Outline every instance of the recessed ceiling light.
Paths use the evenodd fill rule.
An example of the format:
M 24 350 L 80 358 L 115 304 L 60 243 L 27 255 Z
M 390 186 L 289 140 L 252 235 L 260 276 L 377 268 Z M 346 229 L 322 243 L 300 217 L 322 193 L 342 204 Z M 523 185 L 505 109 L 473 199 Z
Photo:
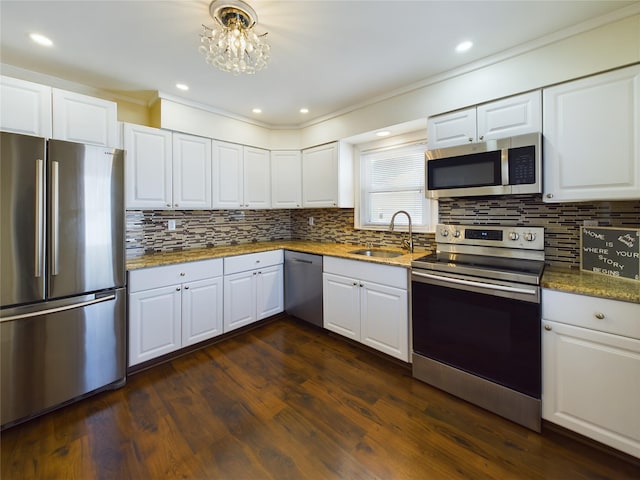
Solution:
M 32 33 L 28 36 L 30 36 L 31 40 L 40 45 L 49 47 L 53 45 L 53 44 L 52 40 L 45 36 L 37 33 Z
M 455 50 L 459 53 L 461 53 L 467 51 L 473 46 L 473 42 L 469 41 L 463 41 L 456 46 Z
M 391 132 L 386 130 L 382 131 L 378 131 L 376 134 L 376 136 L 380 137 L 384 137 L 390 135 Z
M 176 86 L 179 90 L 186 91 L 190 90 L 189 89 L 189 86 L 185 84 L 181 83 L 177 83 Z
M 309 112 L 308 108 L 302 108 L 298 111 L 300 111 L 300 113 L 305 114 L 309 113 Z
M 253 113 L 258 114 L 262 113 L 262 110 L 259 108 L 254 108 L 252 111 Z

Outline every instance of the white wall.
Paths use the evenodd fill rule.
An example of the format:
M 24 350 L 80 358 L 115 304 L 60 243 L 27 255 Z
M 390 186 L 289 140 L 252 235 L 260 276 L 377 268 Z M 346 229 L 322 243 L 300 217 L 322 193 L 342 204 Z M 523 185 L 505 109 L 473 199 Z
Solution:
M 435 81 L 417 89 L 377 103 L 357 109 L 302 129 L 300 143 L 304 148 L 413 120 L 477 104 L 522 92 L 532 90 L 640 61 L 640 15 L 636 15 L 529 51 L 468 72 Z

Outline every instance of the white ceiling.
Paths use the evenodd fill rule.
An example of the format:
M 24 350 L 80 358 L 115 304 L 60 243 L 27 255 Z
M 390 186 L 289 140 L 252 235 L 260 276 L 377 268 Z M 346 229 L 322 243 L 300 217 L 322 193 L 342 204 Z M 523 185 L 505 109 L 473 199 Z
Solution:
M 603 15 L 640 3 L 636 1 L 417 1 L 249 0 L 258 15 L 257 33 L 268 32 L 272 58 L 268 68 L 254 75 L 233 76 L 207 65 L 198 50 L 201 24 L 214 24 L 208 12 L 209 0 L 138 1 L 14 1 L 0 0 L 0 59 L 2 63 L 148 101 L 159 91 L 274 127 L 299 126 L 419 83 L 430 77 Z M 54 46 L 46 49 L 31 42 L 28 36 L 33 31 L 53 39 Z M 453 48 L 466 38 L 476 44 L 468 53 L 456 54 Z M 191 87 L 185 94 L 174 87 L 178 81 Z M 252 114 L 253 107 L 261 107 L 263 114 Z M 298 113 L 301 107 L 310 108 L 308 115 Z

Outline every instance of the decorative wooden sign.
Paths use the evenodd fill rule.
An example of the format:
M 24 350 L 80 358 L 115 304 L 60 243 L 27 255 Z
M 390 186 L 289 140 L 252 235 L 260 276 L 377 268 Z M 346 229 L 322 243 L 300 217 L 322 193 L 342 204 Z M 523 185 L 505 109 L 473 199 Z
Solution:
M 610 227 L 590 227 L 582 226 L 581 231 L 581 270 L 612 276 L 640 281 L 640 229 L 630 229 Z

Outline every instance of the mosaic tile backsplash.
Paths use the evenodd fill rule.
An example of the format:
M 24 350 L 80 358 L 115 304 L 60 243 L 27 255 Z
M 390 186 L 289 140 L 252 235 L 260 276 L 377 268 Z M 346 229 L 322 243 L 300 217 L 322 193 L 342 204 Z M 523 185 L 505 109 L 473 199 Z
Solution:
M 376 247 L 387 246 L 398 247 L 407 234 L 381 231 L 354 230 L 354 209 L 301 209 L 297 210 L 243 210 L 185 211 L 127 211 L 127 256 L 131 257 L 146 253 L 212 246 L 222 246 L 262 241 L 299 239 L 363 245 L 369 243 Z M 558 266 L 579 267 L 579 229 L 585 220 L 597 220 L 599 226 L 616 226 L 640 228 L 640 201 L 548 204 L 542 202 L 540 196 L 511 196 L 447 200 L 440 200 L 440 222 L 470 225 L 531 225 L 545 228 L 545 252 L 547 263 Z M 413 235 L 416 248 L 435 248 L 433 234 L 418 234 Z M 168 231 L 167 225 L 168 220 L 176 220 L 176 230 Z M 314 217 L 314 225 L 309 225 L 309 217 Z

